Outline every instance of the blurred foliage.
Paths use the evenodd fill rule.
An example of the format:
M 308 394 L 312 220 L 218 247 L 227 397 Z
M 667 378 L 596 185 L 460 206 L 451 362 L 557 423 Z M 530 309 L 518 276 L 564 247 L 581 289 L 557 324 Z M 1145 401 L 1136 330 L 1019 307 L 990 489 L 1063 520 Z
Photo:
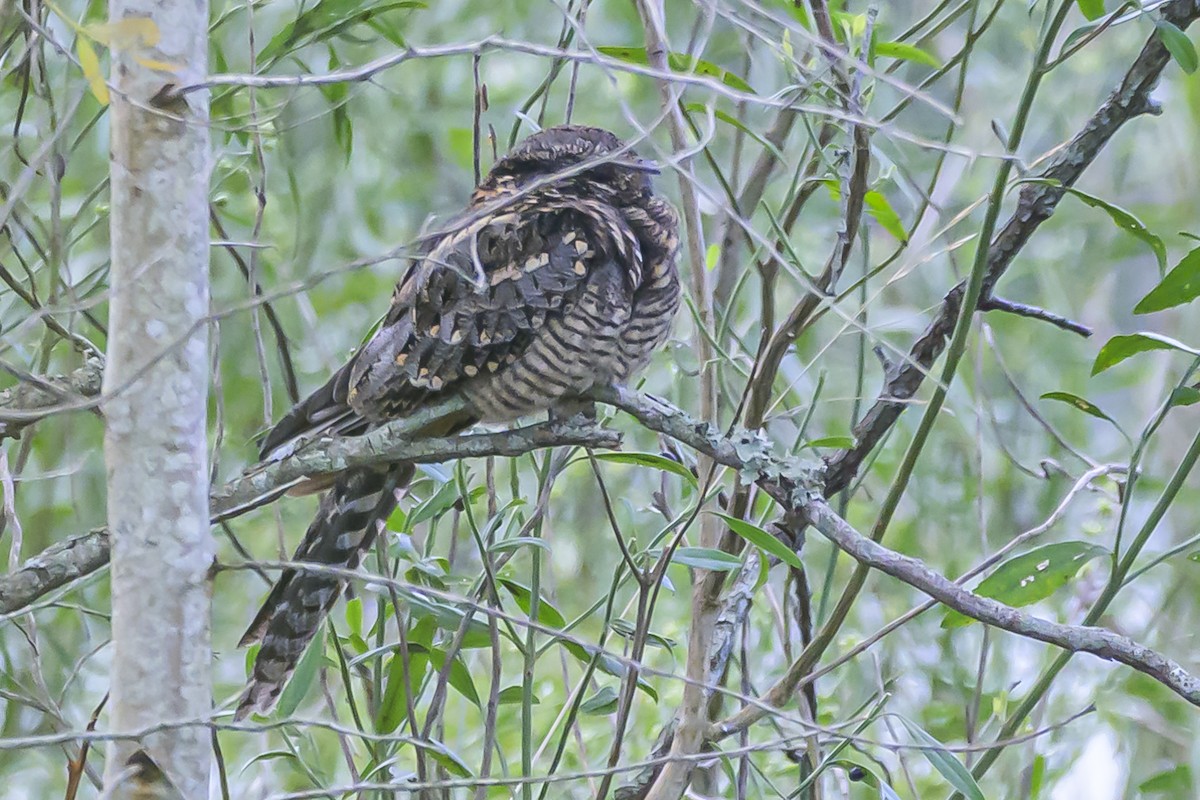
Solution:
M 611 746 L 622 661 L 594 650 L 628 656 L 639 629 L 636 587 L 625 572 L 593 470 L 579 453 L 541 453 L 519 459 L 424 468 L 367 568 L 398 580 L 399 590 L 368 581 L 334 612 L 324 645 L 312 649 L 276 716 L 336 723 L 219 733 L 224 767 L 234 798 L 400 780 L 415 773 L 468 786 L 480 768 L 490 690 L 498 692 L 492 777 L 554 774 L 542 797 L 591 797 Z M 1144 332 L 1200 348 L 1195 299 L 1197 218 L 1200 79 L 1187 75 L 1190 38 L 1139 13 L 1117 14 L 1117 0 L 1077 2 L 1054 52 L 1074 51 L 1046 76 L 1017 157 L 1014 179 L 1028 177 L 1085 122 L 1156 29 L 1175 57 L 1156 93 L 1164 114 L 1131 122 L 1088 169 L 1078 188 L 1019 255 L 999 291 L 1076 319 L 1096 330 L 1089 340 L 1025 317 L 982 315 L 945 407 L 885 543 L 955 577 L 1048 517 L 1089 465 L 1127 462 L 1144 445 L 1125 546 L 1200 425 L 1188 389 L 1150 438 L 1140 433 L 1181 382 L 1191 357 L 1150 338 L 1094 377 L 1091 366 L 1111 336 Z M 470 54 L 408 59 L 363 81 L 258 90 L 217 85 L 212 91 L 212 441 L 215 480 L 235 475 L 254 458 L 253 436 L 290 405 L 278 337 L 252 287 L 258 283 L 287 337 L 301 391 L 320 385 L 385 309 L 407 242 L 463 204 L 474 183 L 474 66 Z M 970 270 L 984 204 L 1040 33 L 1061 4 L 1044 0 L 880 3 L 846 0 L 831 9 L 840 45 L 871 64 L 855 75 L 872 129 L 868 213 L 839 292 L 864 275 L 787 353 L 767 424 L 776 445 L 810 459 L 841 447 L 884 379 L 873 349 L 899 359 L 947 290 Z M 811 3 L 666 3 L 671 70 L 709 78 L 685 89 L 708 257 L 709 282 L 716 290 L 720 425 L 732 423 L 767 320 L 785 317 L 837 242 L 849 139 L 835 78 L 815 44 Z M 80 365 L 82 340 L 104 349 L 107 281 L 107 110 L 95 83 L 113 36 L 100 1 L 28 2 L 0 9 L 0 127 L 13 134 L 0 153 L 0 364 L 34 374 L 63 374 Z M 645 62 L 644 33 L 632 3 L 527 2 L 215 1 L 209 72 L 300 76 L 358 66 L 402 50 L 493 38 L 577 50 L 580 61 L 560 62 L 512 48 L 487 48 L 477 64 L 488 102 L 479 119 L 483 170 L 519 136 L 564 119 L 609 127 L 667 165 L 673 158 L 654 81 L 615 64 Z M 912 620 L 815 682 L 820 746 L 840 761 L 818 777 L 823 797 L 879 797 L 881 781 L 899 798 L 943 796 L 979 757 L 936 747 L 989 742 L 1055 651 L 978 625 L 943 628 L 941 610 Z M 1195 712 L 1164 688 L 1133 672 L 1082 655 L 1071 662 L 1021 730 L 1041 733 L 1009 749 L 980 782 L 986 797 L 1182 797 L 1200 794 Z M 83 729 L 107 688 L 107 581 L 103 572 L 49 597 L 34 613 L 0 620 L 0 739 Z M 67 536 L 105 521 L 101 420 L 80 412 L 56 416 L 4 445 L 15 486 L 15 517 L 5 525 L 9 567 Z M 1102 622 L 1199 669 L 1200 566 L 1188 557 L 1200 518 L 1193 476 L 1137 563 L 1168 555 L 1124 590 Z M 693 565 L 741 569 L 686 550 L 668 571 L 655 607 L 621 763 L 643 761 L 681 698 Z M 651 560 L 703 500 L 695 481 L 651 458 L 598 460 L 615 519 L 637 560 Z M 806 744 L 796 704 L 722 745 L 705 779 L 718 796 L 787 797 L 803 779 L 789 752 Z M 746 695 L 763 693 L 801 650 L 795 574 L 777 565 L 754 591 L 752 610 L 724 685 Z M 213 602 L 215 703 L 225 709 L 243 685 L 247 660 L 233 645 L 267 586 L 252 570 L 220 573 Z M 285 556 L 313 513 L 312 500 L 289 499 L 215 530 L 222 561 Z M 1078 496 L 1032 547 L 1074 542 L 1071 552 L 1112 553 L 1122 511 L 1117 485 L 1106 478 Z M 823 666 L 925 599 L 909 587 L 875 575 L 856 601 Z M 647 371 L 644 388 L 692 411 L 698 407 L 694 316 L 684 309 L 672 340 Z M 19 797 L 61 796 L 75 747 L 0 750 L 0 779 Z M 844 508 L 848 520 L 868 531 L 917 421 L 916 408 L 877 450 Z M 1077 624 L 1096 597 L 1112 562 L 1103 556 L 1053 576 L 1056 590 L 1030 596 L 1036 614 Z M 813 534 L 802 550 L 815 623 L 828 620 L 853 566 Z M 760 204 L 740 211 L 757 244 L 723 236 L 739 219 L 730 201 L 765 150 L 779 153 Z M 808 180 L 821 183 L 787 232 L 779 281 L 764 295 L 758 261 Z M 617 416 L 629 452 L 659 453 L 661 442 Z M 776 515 L 760 498 L 739 534 L 752 544 Z M 766 139 L 786 102 L 805 109 L 780 144 Z M 480 613 L 464 626 L 465 596 L 502 606 L 494 631 Z M 443 712 L 424 724 L 441 670 L 449 682 Z M 485 592 L 484 555 L 499 565 L 496 597 Z M 504 779 L 486 797 L 533 796 Z M 680 186 L 669 168 L 658 183 L 674 199 Z M 46 327 L 50 318 L 77 336 L 73 342 Z M 410 712 L 428 740 L 413 746 Z M 719 719 L 739 706 L 729 698 L 713 708 Z M 1174 277 L 1136 309 L 1170 267 Z

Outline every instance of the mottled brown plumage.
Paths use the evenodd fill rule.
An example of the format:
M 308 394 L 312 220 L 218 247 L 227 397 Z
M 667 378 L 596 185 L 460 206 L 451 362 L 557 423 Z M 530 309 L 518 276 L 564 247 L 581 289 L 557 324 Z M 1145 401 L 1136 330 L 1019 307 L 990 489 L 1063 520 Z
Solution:
M 328 382 L 279 421 L 261 445 L 266 460 L 317 434 L 355 435 L 457 393 L 467 400 L 467 410 L 432 425 L 425 433 L 441 436 L 479 421 L 505 421 L 546 409 L 597 386 L 625 382 L 646 364 L 655 348 L 664 340 L 679 303 L 677 221 L 674 209 L 651 189 L 650 174 L 657 171 L 606 130 L 565 125 L 533 134 L 497 163 L 475 191 L 467 208 L 427 240 L 394 293 L 389 311 L 376 333 Z M 269 710 L 344 583 L 328 574 L 285 571 L 241 641 L 243 645 L 262 640 L 251 683 L 241 698 L 236 717 Z M 383 470 L 354 469 L 337 477 L 292 560 L 354 568 L 394 507 L 396 489 L 412 477 L 410 464 Z

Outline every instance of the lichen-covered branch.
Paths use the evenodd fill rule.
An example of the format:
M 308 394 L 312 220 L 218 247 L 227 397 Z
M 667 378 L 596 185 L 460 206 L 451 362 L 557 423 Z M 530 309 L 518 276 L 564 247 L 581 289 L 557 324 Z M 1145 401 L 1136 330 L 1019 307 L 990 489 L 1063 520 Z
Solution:
M 1200 681 L 1177 663 L 1130 639 L 1102 628 L 1061 625 L 1036 617 L 964 589 L 930 568 L 920 560 L 897 553 L 863 536 L 832 510 L 821 493 L 822 473 L 789 457 L 773 457 L 765 438 L 743 432 L 725 438 L 720 432 L 655 399 L 622 390 L 608 390 L 601 398 L 637 417 L 641 423 L 711 456 L 714 460 L 740 471 L 779 503 L 784 513 L 797 515 L 858 561 L 898 579 L 962 614 L 1010 632 L 1051 644 L 1072 652 L 1083 652 L 1125 664 L 1155 679 L 1191 703 L 1200 707 Z
M 230 519 L 279 498 L 289 487 L 306 478 L 352 467 L 398 462 L 433 463 L 469 457 L 514 456 L 551 446 L 581 446 L 612 449 L 620 444 L 620 433 L 575 420 L 562 423 L 543 423 L 508 431 L 429 439 L 411 439 L 412 420 L 399 420 L 364 436 L 315 442 L 287 458 L 254 469 L 213 490 L 211 497 L 211 513 L 214 521 Z M 107 529 L 100 528 L 56 544 L 0 579 L 0 614 L 12 614 L 28 606 L 44 595 L 108 564 L 110 545 Z
M 67 375 L 50 377 L 18 376 L 19 384 L 0 392 L 0 439 L 17 436 L 21 429 L 63 408 L 77 408 L 85 403 L 80 402 L 100 395 L 103 366 L 103 360 L 92 357 L 83 366 Z

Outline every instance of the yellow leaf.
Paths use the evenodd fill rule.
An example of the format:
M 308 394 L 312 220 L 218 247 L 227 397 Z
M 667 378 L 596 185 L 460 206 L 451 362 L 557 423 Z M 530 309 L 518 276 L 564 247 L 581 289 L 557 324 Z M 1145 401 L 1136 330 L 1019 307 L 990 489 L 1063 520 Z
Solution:
M 110 48 L 131 49 L 142 47 L 152 47 L 160 41 L 160 32 L 153 20 L 147 17 L 129 17 L 115 22 L 90 24 L 84 27 L 86 34 L 98 42 Z
M 109 101 L 109 94 L 96 52 L 88 41 L 82 37 L 78 37 L 76 41 L 76 48 L 82 70 L 89 84 L 92 93 L 101 105 L 107 105 Z
M 134 56 L 134 60 L 139 64 L 150 69 L 171 73 L 175 73 L 180 69 L 180 65 L 170 62 Z

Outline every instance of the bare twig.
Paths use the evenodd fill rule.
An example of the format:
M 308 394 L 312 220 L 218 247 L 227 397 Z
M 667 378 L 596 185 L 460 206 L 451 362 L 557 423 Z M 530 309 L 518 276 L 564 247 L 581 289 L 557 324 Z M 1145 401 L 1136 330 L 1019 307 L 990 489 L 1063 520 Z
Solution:
M 1158 36 L 1152 33 L 1119 85 L 1086 124 L 1039 175 L 1042 181 L 1023 185 L 1017 207 L 990 245 L 980 304 L 991 302 L 996 284 L 1038 227 L 1050 217 L 1069 187 L 1073 186 L 1107 143 L 1125 123 L 1144 114 L 1158 114 L 1159 108 L 1150 96 L 1170 56 Z M 967 284 L 961 283 L 948 292 L 937 315 L 909 350 L 908 357 L 891 371 L 877 399 L 853 430 L 855 445 L 828 458 L 825 492 L 828 496 L 848 486 L 861 465 L 899 418 L 925 380 L 926 374 L 944 350 L 954 326 Z M 1163 8 L 1163 18 L 1184 29 L 1200 15 L 1200 0 L 1176 0 Z

